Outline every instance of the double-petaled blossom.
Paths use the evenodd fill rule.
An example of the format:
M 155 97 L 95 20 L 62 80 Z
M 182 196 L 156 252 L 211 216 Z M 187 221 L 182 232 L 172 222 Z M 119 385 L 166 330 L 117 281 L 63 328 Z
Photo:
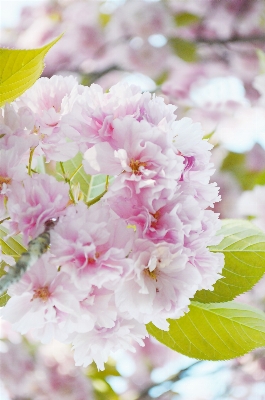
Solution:
M 19 283 L 13 285 L 9 291 L 11 298 L 2 312 L 4 318 L 9 319 L 17 330 L 24 333 L 30 330 L 43 342 L 55 338 L 73 344 L 77 365 L 88 365 L 94 360 L 101 370 L 110 353 L 121 348 L 133 350 L 136 342 L 142 345 L 146 334 L 145 324 L 151 322 L 161 329 L 168 330 L 167 318 L 178 318 L 188 311 L 190 300 L 199 289 L 211 289 L 222 271 L 223 255 L 209 252 L 208 246 L 221 240 L 214 235 L 219 228 L 218 216 L 210 208 L 219 200 L 218 187 L 209 181 L 214 169 L 210 161 L 211 145 L 204 139 L 200 125 L 187 118 L 176 121 L 175 107 L 148 93 L 142 93 L 138 87 L 120 83 L 105 93 L 97 84 L 87 88 L 77 85 L 73 78 L 55 77 L 41 80 L 17 101 L 12 112 L 21 113 L 22 106 L 27 112 L 29 121 L 35 120 L 36 153 L 30 153 L 34 163 L 42 150 L 48 159 L 61 161 L 73 157 L 78 149 L 83 156 L 84 172 L 91 175 L 106 174 L 114 177 L 106 180 L 105 192 L 91 201 L 91 188 L 81 196 L 75 195 L 72 181 L 75 171 L 70 175 L 61 168 L 66 182 L 58 182 L 54 177 L 34 172 L 32 176 L 25 177 L 26 167 L 18 171 L 13 153 L 9 151 L 5 159 L 10 161 L 5 168 L 0 162 L 0 171 L 6 181 L 2 183 L 5 199 L 5 212 L 10 218 L 11 234 L 21 232 L 25 243 L 44 231 L 47 221 L 56 218 L 56 223 L 50 231 L 50 246 L 47 254 L 34 264 Z M 12 128 L 1 151 L 5 152 L 14 135 L 20 135 Z M 19 134 L 32 137 L 30 126 Z M 83 179 L 92 185 L 93 177 Z M 29 157 L 29 149 L 26 145 L 25 153 Z M 19 159 L 23 165 L 24 152 Z M 72 145 L 70 153 L 65 148 Z
M 11 298 L 7 306 L 1 310 L 1 316 L 9 320 L 13 325 L 16 330 L 23 334 L 31 331 L 35 337 L 46 344 L 54 338 L 63 340 L 67 338 L 68 333 L 64 326 L 68 319 L 72 319 L 74 324 L 80 309 L 80 301 L 86 297 L 87 291 L 76 287 L 71 281 L 66 273 L 62 272 L 58 272 L 58 268 L 54 267 L 51 263 L 50 254 L 47 253 L 39 260 L 35 264 L 29 272 L 27 272 L 17 284 L 13 285 L 9 291 Z
M 50 79 L 46 78 L 41 78 L 26 92 L 16 102 L 17 107 L 29 107 L 33 113 L 34 117 L 34 125 L 31 133 L 37 136 L 39 141 L 38 146 L 44 154 L 47 160 L 64 161 L 70 159 L 76 155 L 78 148 L 76 141 L 77 134 L 73 135 L 66 134 L 61 125 L 62 116 L 66 115 L 70 112 L 76 97 L 83 89 L 82 85 L 78 85 L 76 79 L 71 76 L 67 77 L 58 76 L 54 76 Z
M 89 209 L 84 204 L 80 203 L 76 206 L 69 207 L 65 216 L 60 219 L 57 225 L 51 233 L 51 251 L 55 256 L 55 262 L 60 264 L 62 270 L 68 272 L 80 287 L 85 287 L 89 288 L 93 285 L 99 288 L 103 287 L 110 288 L 116 287 L 128 273 L 132 267 L 131 261 L 127 257 L 132 247 L 134 234 L 132 230 L 127 228 L 126 223 L 118 218 L 112 210 L 107 205 L 105 206 L 100 203 Z
M 43 232 L 45 227 L 44 224 L 50 219 L 57 218 L 64 213 L 66 208 L 69 203 L 68 186 L 63 182 L 59 182 L 52 176 L 41 174 L 35 174 L 32 177 L 28 176 L 21 182 L 11 182 L 11 194 L 8 200 L 7 207 L 8 212 L 11 218 L 9 225 L 13 234 L 21 232 L 23 236 L 26 243 L 29 237 L 35 237 Z

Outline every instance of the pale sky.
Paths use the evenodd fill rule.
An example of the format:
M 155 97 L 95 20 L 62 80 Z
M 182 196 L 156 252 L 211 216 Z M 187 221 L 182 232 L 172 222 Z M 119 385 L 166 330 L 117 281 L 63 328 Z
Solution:
M 0 28 L 5 28 L 12 27 L 16 25 L 19 19 L 21 9 L 25 6 L 30 5 L 35 5 L 39 3 L 46 1 L 44 0 L 0 0 Z

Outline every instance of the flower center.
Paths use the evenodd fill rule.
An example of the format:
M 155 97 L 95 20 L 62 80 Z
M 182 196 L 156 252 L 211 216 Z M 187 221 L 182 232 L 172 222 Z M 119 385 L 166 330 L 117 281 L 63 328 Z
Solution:
M 100 254 L 99 252 L 96 252 L 94 258 L 93 257 L 89 257 L 87 263 L 90 264 L 94 264 L 96 263 L 96 259 L 99 258 Z
M 2 187 L 4 183 L 7 184 L 11 183 L 11 178 L 7 177 L 4 177 L 0 176 L 0 190 L 2 190 Z
M 142 162 L 138 160 L 131 159 L 129 165 L 132 170 L 132 172 L 136 175 L 140 175 L 141 173 L 141 171 L 139 171 L 140 166 L 141 167 L 145 167 L 147 163 L 146 162 Z
M 34 294 L 31 300 L 32 301 L 37 298 L 40 298 L 43 302 L 47 302 L 50 296 L 50 292 L 49 291 L 48 286 L 46 286 L 34 290 Z
M 155 229 L 157 228 L 158 220 L 160 216 L 160 212 L 159 210 L 154 213 L 150 213 L 150 214 L 154 219 L 151 223 L 151 227 Z
M 153 271 L 152 270 L 151 272 L 149 268 L 145 268 L 144 271 L 145 274 L 152 279 L 157 281 L 157 272 L 155 268 Z
M 34 127 L 31 132 L 33 134 L 38 134 L 39 132 L 40 127 L 37 127 L 35 124 Z

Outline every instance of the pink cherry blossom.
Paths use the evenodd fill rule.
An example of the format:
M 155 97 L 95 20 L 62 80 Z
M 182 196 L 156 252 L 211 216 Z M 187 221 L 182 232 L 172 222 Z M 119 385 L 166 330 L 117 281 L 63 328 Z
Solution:
M 115 143 L 112 137 L 113 129 L 113 122 L 116 118 L 121 119 L 127 116 L 131 116 L 138 121 L 146 120 L 152 124 L 157 125 L 164 119 L 168 122 L 172 122 L 175 118 L 174 112 L 176 107 L 169 105 L 165 105 L 163 99 L 154 97 L 149 93 L 142 94 L 140 88 L 136 86 L 124 83 L 120 83 L 110 88 L 109 93 L 103 93 L 101 86 L 93 84 L 91 87 L 85 89 L 81 95 L 77 98 L 71 113 L 63 118 L 63 122 L 66 126 L 65 129 L 73 136 L 77 131 L 80 135 L 80 147 L 83 152 L 97 143 L 106 141 L 116 150 Z
M 65 161 L 75 156 L 78 150 L 78 148 L 75 142 L 76 135 L 72 136 L 66 135 L 61 126 L 61 122 L 62 116 L 70 112 L 73 103 L 76 96 L 82 91 L 82 87 L 78 85 L 76 79 L 71 76 L 67 77 L 57 76 L 50 78 L 41 78 L 16 101 L 18 107 L 26 106 L 31 109 L 35 116 L 35 122 L 32 132 L 39 137 L 39 145 L 44 153 L 47 160 Z M 68 139 L 73 139 L 70 143 Z
M 139 240 L 135 242 L 135 246 L 133 258 L 135 267 L 131 274 L 116 292 L 116 301 L 119 308 L 122 312 L 127 312 L 137 320 L 145 323 L 152 322 L 161 329 L 167 330 L 169 326 L 166 318 L 178 318 L 184 314 L 189 303 L 189 299 L 195 292 L 201 279 L 200 275 L 194 266 L 188 263 L 188 259 L 187 255 L 181 253 L 176 246 L 172 246 L 160 244 L 155 245 L 145 240 Z
M 86 297 L 87 292 L 76 288 L 74 284 L 69 280 L 69 276 L 64 272 L 58 272 L 56 267 L 52 266 L 49 254 L 45 254 L 41 259 L 37 261 L 30 271 L 25 274 L 19 283 L 13 285 L 9 290 L 10 295 L 12 296 L 6 307 L 1 310 L 2 317 L 12 323 L 15 329 L 21 333 L 24 334 L 30 331 L 36 337 L 43 342 L 49 343 L 54 337 L 63 340 L 67 337 L 68 333 L 64 328 L 65 323 L 68 318 L 74 319 L 80 308 L 79 301 Z
M 35 237 L 44 231 L 44 223 L 51 218 L 56 218 L 64 213 L 69 202 L 68 187 L 65 183 L 56 181 L 54 177 L 42 174 L 37 174 L 33 176 L 25 178 L 22 182 L 11 182 L 11 194 L 9 197 L 7 207 L 8 212 L 11 218 L 10 227 L 13 234 L 22 232 L 24 236 L 24 241 L 27 242 L 29 237 Z
M 87 210 L 85 205 L 81 203 L 76 206 L 69 207 L 65 215 L 61 217 L 57 225 L 51 233 L 51 252 L 56 256 L 55 262 L 60 264 L 63 271 L 67 271 L 72 277 L 76 284 L 90 289 L 93 284 L 99 288 L 103 287 L 112 288 L 121 281 L 123 276 L 127 275 L 132 267 L 130 260 L 126 258 L 132 246 L 133 234 L 132 230 L 127 229 L 125 222 L 118 219 L 108 206 L 102 206 L 100 203 L 91 209 Z M 71 226 L 70 230 L 67 228 Z
M 147 335 L 145 326 L 134 320 L 127 320 L 123 318 L 118 318 L 113 328 L 95 328 L 94 330 L 87 333 L 77 334 L 72 340 L 76 365 L 81 366 L 79 365 L 87 366 L 94 360 L 99 370 L 104 370 L 104 362 L 107 361 L 110 354 L 121 349 L 129 350 L 135 352 L 135 344 L 137 343 L 143 346 L 144 344 L 143 340 Z
M 144 324 L 151 322 L 161 329 L 168 330 L 167 318 L 179 318 L 187 311 L 192 297 L 200 289 L 212 290 L 214 284 L 220 276 L 224 261 L 223 254 L 211 253 L 207 247 L 219 243 L 222 237 L 215 234 L 220 227 L 218 216 L 210 209 L 219 199 L 217 184 L 209 182 L 214 170 L 210 160 L 212 146 L 203 137 L 201 126 L 188 118 L 176 119 L 174 106 L 165 104 L 163 100 L 149 93 L 142 93 L 139 87 L 122 83 L 114 86 L 106 94 L 97 84 L 87 88 L 78 85 L 73 78 L 54 77 L 40 80 L 11 107 L 6 107 L 3 116 L 2 159 L 0 166 L 2 206 L 4 216 L 11 219 L 4 222 L 10 229 L 9 236 L 20 233 L 25 244 L 32 238 L 36 238 L 44 231 L 49 220 L 56 218 L 56 223 L 49 232 L 50 240 L 48 252 L 41 256 L 17 284 L 13 284 L 9 290 L 11 298 L 1 312 L 4 318 L 11 321 L 16 330 L 24 334 L 28 332 L 41 341 L 48 342 L 53 338 L 73 344 L 76 365 L 87 365 L 94 360 L 101 370 L 109 355 L 120 348 L 134 350 L 134 344 L 141 344 L 146 333 Z M 56 176 L 56 160 L 65 160 L 74 156 L 78 148 L 82 152 L 84 171 L 80 170 L 83 164 L 75 166 L 76 159 L 65 165 L 64 182 L 58 182 L 55 177 L 39 172 L 38 158 L 43 161 L 42 153 L 54 161 L 45 169 Z M 112 179 L 107 178 L 105 186 L 97 197 L 88 200 L 93 190 L 93 177 L 87 177 L 84 173 L 113 175 Z M 30 175 L 25 174 L 34 147 L 36 170 L 28 168 Z M 28 147 L 29 141 L 22 142 L 24 137 L 39 139 L 39 144 Z M 67 153 L 65 146 L 71 146 L 76 145 L 74 153 Z M 81 176 L 83 181 L 74 181 Z

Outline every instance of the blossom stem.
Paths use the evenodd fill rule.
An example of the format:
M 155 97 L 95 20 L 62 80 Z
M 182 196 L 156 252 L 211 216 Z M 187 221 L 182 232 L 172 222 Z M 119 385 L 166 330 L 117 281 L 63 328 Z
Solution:
M 32 173 L 32 169 L 31 168 L 33 156 L 35 148 L 36 147 L 34 147 L 30 149 L 29 162 L 28 171 L 28 173 L 31 177 Z
M 71 184 L 70 180 L 72 179 L 67 178 L 67 177 L 64 167 L 63 162 L 60 162 L 60 166 L 63 174 L 63 179 L 64 177 L 65 182 L 69 184 L 69 195 L 71 199 L 73 202 L 74 203 L 75 203 L 74 196 L 71 188 Z
M 36 170 L 31 168 L 31 172 L 36 173 L 38 173 Z M 28 169 L 29 172 L 29 166 L 26 166 Z
M 10 217 L 7 217 L 5 218 L 1 220 L 0 219 L 0 224 L 1 224 L 5 221 L 10 219 Z
M 109 175 L 106 176 L 105 190 L 106 192 L 108 190 L 109 184 Z

